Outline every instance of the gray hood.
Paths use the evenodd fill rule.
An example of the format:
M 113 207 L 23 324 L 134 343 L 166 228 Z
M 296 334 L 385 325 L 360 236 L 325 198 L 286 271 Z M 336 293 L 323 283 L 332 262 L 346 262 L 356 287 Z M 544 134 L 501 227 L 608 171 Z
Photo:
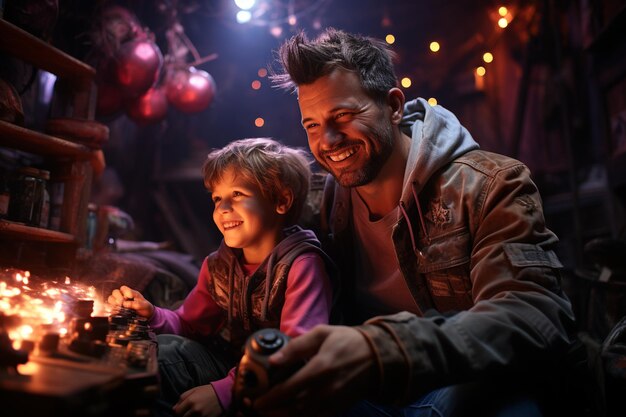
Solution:
M 412 138 L 405 174 L 401 201 L 406 202 L 412 200 L 411 184 L 414 183 L 415 192 L 419 192 L 434 173 L 455 159 L 471 150 L 480 148 L 469 132 L 460 123 L 454 114 L 439 105 L 430 106 L 426 100 L 419 98 L 405 103 L 403 119 L 400 124 L 401 131 Z

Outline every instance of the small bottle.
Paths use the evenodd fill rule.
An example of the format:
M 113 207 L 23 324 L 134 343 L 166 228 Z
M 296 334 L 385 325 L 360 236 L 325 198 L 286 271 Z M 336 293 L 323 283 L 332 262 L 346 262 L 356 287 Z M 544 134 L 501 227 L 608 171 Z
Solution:
M 40 170 L 40 176 L 44 182 L 43 187 L 43 194 L 42 198 L 40 218 L 39 223 L 39 227 L 44 228 L 48 228 L 50 209 L 50 195 L 48 191 L 48 183 L 50 179 L 50 172 L 46 170 Z
M 38 227 L 40 223 L 41 213 L 44 197 L 45 183 L 38 169 L 31 167 L 24 167 L 17 170 L 15 179 L 11 183 L 11 198 L 9 206 L 9 219 L 13 221 L 23 223 L 30 226 Z
M 63 205 L 65 186 L 64 182 L 58 180 L 51 182 L 50 187 L 50 212 L 49 227 L 51 230 L 60 231 L 61 227 L 61 218 Z
M 11 194 L 10 191 L 9 180 L 8 175 L 6 171 L 1 171 L 0 174 L 0 219 L 4 219 L 8 216 L 8 212 Z

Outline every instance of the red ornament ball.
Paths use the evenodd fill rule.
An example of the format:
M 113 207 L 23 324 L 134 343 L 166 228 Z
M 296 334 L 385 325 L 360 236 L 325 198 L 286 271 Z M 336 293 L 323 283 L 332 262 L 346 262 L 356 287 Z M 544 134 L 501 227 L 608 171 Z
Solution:
M 123 43 L 115 56 L 113 64 L 113 75 L 116 82 L 120 87 L 126 97 L 137 97 L 146 92 L 149 88 L 153 86 L 157 79 L 163 62 L 163 57 L 161 52 L 157 45 L 153 42 L 148 40 L 133 40 L 128 42 Z
M 199 112 L 207 108 L 213 100 L 216 89 L 216 85 L 212 76 L 205 71 L 195 69 L 194 67 L 169 70 L 166 80 L 166 90 L 167 98 L 174 107 L 184 112 L 190 113 Z
M 164 119 L 167 113 L 168 107 L 167 99 L 162 87 L 156 87 L 148 90 L 144 95 L 132 100 L 127 103 L 126 113 L 131 119 L 140 124 L 149 124 L 158 122 Z

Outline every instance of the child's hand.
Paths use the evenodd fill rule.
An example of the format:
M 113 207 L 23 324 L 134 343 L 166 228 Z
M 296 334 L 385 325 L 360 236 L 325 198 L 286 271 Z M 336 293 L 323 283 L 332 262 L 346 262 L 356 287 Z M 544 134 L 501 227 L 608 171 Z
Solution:
M 138 315 L 147 318 L 151 318 L 154 313 L 154 307 L 150 302 L 145 299 L 141 293 L 126 286 L 122 286 L 118 289 L 115 289 L 108 298 L 108 303 L 113 306 L 119 306 L 135 310 Z
M 208 385 L 199 386 L 191 389 L 181 394 L 179 401 L 174 405 L 173 410 L 178 416 L 191 416 L 214 417 L 222 416 L 223 410 L 212 385 L 208 384 Z

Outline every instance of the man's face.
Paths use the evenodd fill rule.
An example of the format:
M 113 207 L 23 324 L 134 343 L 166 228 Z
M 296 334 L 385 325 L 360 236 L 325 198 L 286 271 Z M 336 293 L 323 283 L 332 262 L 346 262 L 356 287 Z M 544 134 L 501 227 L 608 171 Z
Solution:
M 302 118 L 302 124 L 306 130 L 311 151 L 323 168 L 333 175 L 343 187 L 357 187 L 367 184 L 375 179 L 391 153 L 393 147 L 394 137 L 389 107 L 379 105 L 365 93 L 358 76 L 354 72 L 338 69 L 310 84 L 299 86 L 299 102 Z

